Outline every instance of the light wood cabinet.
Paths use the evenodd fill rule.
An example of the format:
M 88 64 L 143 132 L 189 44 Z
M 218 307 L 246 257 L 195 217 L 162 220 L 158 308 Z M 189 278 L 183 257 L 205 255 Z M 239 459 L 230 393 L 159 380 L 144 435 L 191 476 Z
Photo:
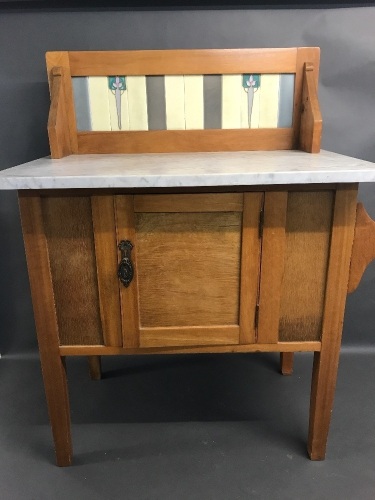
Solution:
M 213 193 L 124 194 L 118 193 L 109 194 L 93 192 L 88 196 L 54 195 L 53 191 L 40 197 L 55 298 L 61 346 L 96 346 L 140 349 L 268 344 L 295 343 L 296 349 L 301 342 L 320 343 L 332 232 L 336 189 L 299 190 L 298 186 L 290 191 L 245 191 Z M 120 271 L 123 256 L 129 263 L 130 280 L 123 284 Z M 120 248 L 123 242 L 129 242 L 126 251 Z
M 48 124 L 52 159 L 42 159 L 0 173 L 0 188 L 19 190 L 20 209 L 44 382 L 58 465 L 71 465 L 72 455 L 68 393 L 65 360 L 66 356 L 89 356 L 91 378 L 100 379 L 100 356 L 165 353 L 280 352 L 282 374 L 292 373 L 294 351 L 314 352 L 308 445 L 310 459 L 324 460 L 335 389 L 346 295 L 355 289 L 367 264 L 375 257 L 375 224 L 357 202 L 358 181 L 375 179 L 374 165 L 325 151 L 319 154 L 322 123 L 317 95 L 319 48 L 290 48 L 280 49 L 88 52 L 54 52 L 46 54 L 52 101 Z M 75 98 L 87 89 L 92 93 L 85 109 Z

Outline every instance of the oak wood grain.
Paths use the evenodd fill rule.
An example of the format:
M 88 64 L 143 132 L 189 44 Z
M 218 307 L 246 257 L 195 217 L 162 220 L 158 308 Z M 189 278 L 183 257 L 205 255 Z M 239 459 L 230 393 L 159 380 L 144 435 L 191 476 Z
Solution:
M 286 240 L 285 232 L 287 208 L 288 193 L 286 191 L 277 193 L 269 192 L 265 193 L 263 234 L 262 243 L 262 254 L 260 284 L 259 305 L 259 322 L 257 336 L 257 342 L 267 344 L 272 342 L 277 343 L 279 336 L 280 311 L 282 282 L 284 271 Z
M 135 227 L 134 202 L 134 196 L 130 195 L 119 195 L 114 197 L 115 203 L 115 211 L 117 238 L 117 245 L 123 240 L 129 240 L 134 246 L 131 255 L 131 259 L 134 270 L 134 277 L 129 287 L 125 287 L 121 283 L 120 288 L 123 347 L 134 348 L 139 347 L 139 329 L 140 325 L 139 320 L 139 288 L 138 259 L 137 255 L 138 251 L 137 247 Z M 118 249 L 118 263 L 120 263 L 121 255 Z
M 109 355 L 164 354 L 211 353 L 245 353 L 268 352 L 319 352 L 321 348 L 321 342 L 281 342 L 269 344 L 256 344 L 222 345 L 190 346 L 186 347 L 182 346 L 176 347 L 147 348 L 127 349 L 119 347 L 93 346 L 60 346 L 60 352 L 61 356 L 76 356 L 99 355 Z
M 42 371 L 50 421 L 54 440 L 57 464 L 61 466 L 70 465 L 72 460 L 72 444 L 71 440 L 69 404 L 65 364 L 60 356 L 59 345 L 59 336 L 51 274 L 50 275 L 48 248 L 44 232 L 41 199 L 37 196 L 24 197 L 19 193 L 19 202 L 30 284 Z
M 334 191 L 324 191 L 318 192 L 312 191 L 310 192 L 290 192 L 288 196 L 286 231 L 285 266 L 280 292 L 281 296 L 279 332 L 279 340 L 286 341 L 320 340 L 322 324 L 330 242 L 334 200 Z
M 136 229 L 140 311 L 141 327 L 158 327 L 228 325 L 239 325 L 240 262 L 242 213 L 238 212 L 207 212 L 203 213 L 136 213 Z
M 256 326 L 255 319 L 258 297 L 260 270 L 261 240 L 259 228 L 261 211 L 263 207 L 264 197 L 264 193 L 244 193 L 244 201 L 242 227 L 241 260 L 240 320 L 240 344 L 252 343 L 256 341 Z
M 69 51 L 69 62 L 72 76 L 90 76 L 127 75 L 164 75 L 254 73 L 295 73 L 297 48 L 285 48 L 269 49 L 212 49 L 166 50 L 116 51 Z
M 244 204 L 242 193 L 228 193 L 216 194 L 207 193 L 203 194 L 194 194 L 140 195 L 134 197 L 134 212 L 183 212 L 187 213 L 192 212 L 242 212 Z
M 68 114 L 63 83 L 64 75 L 64 70 L 60 67 L 54 67 L 51 73 L 51 103 L 47 125 L 51 154 L 51 158 L 61 158 L 72 153 L 72 150 L 69 133 Z
M 99 301 L 93 231 L 90 197 L 61 197 L 50 196 L 43 197 L 41 201 L 45 233 L 47 241 L 59 329 L 60 344 L 98 344 L 103 343 L 102 328 L 99 309 Z
M 348 285 L 350 260 L 354 235 L 356 212 L 356 204 L 358 185 L 349 184 L 340 186 L 336 192 L 332 231 L 324 309 L 321 344 L 321 351 L 314 354 L 314 361 L 312 379 L 308 444 L 308 452 L 312 460 L 323 460 L 325 456 L 327 440 L 332 410 L 336 382 L 346 297 Z
M 60 51 L 62 52 L 47 52 L 46 55 L 47 73 L 51 93 L 52 75 L 52 69 L 55 67 L 59 67 L 63 68 L 62 78 L 64 94 L 63 97 L 67 115 L 68 131 L 70 142 L 71 153 L 75 155 L 78 151 L 77 136 L 77 130 L 75 110 L 73 95 L 73 88 L 71 78 L 70 66 L 68 52 Z
M 99 297 L 100 313 L 103 335 L 105 345 L 110 346 L 122 346 L 122 331 L 119 281 L 117 276 L 118 254 L 114 202 L 114 197 L 110 195 L 97 196 L 91 196 L 91 203 L 94 235 L 98 289 Z
M 293 128 L 275 128 L 273 129 L 264 129 L 204 130 L 161 130 L 139 131 L 121 131 L 105 132 L 91 131 L 78 133 L 78 154 L 147 153 L 184 152 L 244 151 L 257 150 L 269 151 L 274 150 L 285 150 L 292 149 L 293 143 Z
M 357 207 L 355 231 L 351 261 L 349 278 L 348 293 L 353 292 L 358 286 L 365 270 L 371 261 L 375 259 L 375 221 L 373 221 L 366 211 L 362 203 L 358 203 Z
M 305 63 L 302 97 L 302 106 L 300 132 L 300 149 L 310 153 L 319 153 L 320 149 L 322 130 L 322 118 L 317 93 L 316 79 L 314 75 L 314 67 L 312 63 Z
M 314 75 L 316 89 L 318 88 L 320 53 L 320 48 L 316 47 L 298 47 L 297 50 L 296 64 L 295 85 L 294 103 L 293 124 L 294 136 L 293 149 L 300 149 L 300 138 L 302 102 L 305 64 L 307 62 L 312 64 L 314 68 L 313 77 Z
M 239 344 L 239 325 L 211 326 L 205 326 L 175 327 L 168 327 L 146 328 L 142 327 L 140 330 L 140 348 L 157 347 L 179 346 L 206 345 L 212 344 L 217 345 Z

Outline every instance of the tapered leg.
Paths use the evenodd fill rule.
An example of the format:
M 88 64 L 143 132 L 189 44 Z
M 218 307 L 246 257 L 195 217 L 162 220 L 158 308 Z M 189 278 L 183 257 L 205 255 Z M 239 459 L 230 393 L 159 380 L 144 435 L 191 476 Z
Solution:
M 69 405 L 65 358 L 60 357 L 53 359 L 49 357 L 48 363 L 42 362 L 42 369 L 46 396 L 51 427 L 54 441 L 57 465 L 62 467 L 71 465 L 72 459 L 72 446 L 70 426 L 70 409 Z
M 35 322 L 38 339 L 42 371 L 50 421 L 54 440 L 57 465 L 62 466 L 67 466 L 71 464 L 72 456 L 72 446 L 70 428 L 70 416 L 65 361 L 60 355 L 58 329 L 53 290 L 49 261 L 47 244 L 44 232 L 41 203 L 39 196 L 25 193 L 19 196 L 22 225 L 27 261 Z
M 333 405 L 335 389 L 336 384 L 339 353 L 325 353 L 315 352 L 314 357 L 311 392 L 309 432 L 308 441 L 308 452 L 311 460 L 324 460 Z
M 90 378 L 93 380 L 100 380 L 102 375 L 101 370 L 101 356 L 88 356 Z
M 294 352 L 281 352 L 280 355 L 280 370 L 283 376 L 284 375 L 291 375 L 293 372 Z
M 321 348 L 320 352 L 315 352 L 314 357 L 310 406 L 310 417 L 308 441 L 308 452 L 312 460 L 323 460 L 325 457 L 327 441 L 336 384 L 344 314 L 348 283 L 350 261 L 354 231 L 356 211 L 356 198 L 357 190 L 355 186 L 340 187 L 336 192 L 327 280 L 324 308 L 324 314 L 322 327 Z

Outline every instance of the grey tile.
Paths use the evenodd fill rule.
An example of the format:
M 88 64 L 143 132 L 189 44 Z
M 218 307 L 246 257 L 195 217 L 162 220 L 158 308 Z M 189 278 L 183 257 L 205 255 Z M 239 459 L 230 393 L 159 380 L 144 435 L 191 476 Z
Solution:
M 279 106 L 278 127 L 291 127 L 293 118 L 293 108 L 294 88 L 294 84 L 295 78 L 294 74 L 280 74 Z
M 204 129 L 221 129 L 222 99 L 222 75 L 204 75 Z
M 72 79 L 74 99 L 76 116 L 77 130 L 81 131 L 92 130 L 91 121 L 89 100 L 88 85 L 88 77 L 73 77 Z
M 146 79 L 147 104 L 148 118 L 148 126 L 149 130 L 166 130 L 166 114 L 165 91 L 165 83 L 164 76 L 147 76 Z

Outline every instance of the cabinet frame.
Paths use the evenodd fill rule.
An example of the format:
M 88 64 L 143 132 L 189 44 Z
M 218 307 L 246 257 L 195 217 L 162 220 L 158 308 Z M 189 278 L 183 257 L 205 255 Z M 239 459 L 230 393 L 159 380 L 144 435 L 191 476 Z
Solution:
M 60 346 L 57 319 L 48 249 L 43 223 L 41 192 L 19 191 L 19 202 L 38 340 L 50 419 L 55 444 L 57 464 L 61 466 L 70 465 L 72 460 L 72 445 L 70 431 L 69 405 L 65 361 L 65 356 L 92 356 L 90 367 L 95 378 L 100 377 L 100 359 L 96 356 L 105 355 L 170 353 L 231 352 L 279 352 L 314 351 L 314 358 L 310 410 L 310 419 L 308 443 L 308 451 L 311 459 L 316 460 L 324 459 L 336 381 L 342 329 L 356 216 L 357 184 L 336 185 L 325 299 L 321 341 L 305 342 L 279 342 L 202 346 L 147 348 L 98 345 L 82 346 Z M 113 222 L 109 216 L 112 212 L 112 193 L 96 199 L 97 193 L 90 193 L 94 201 L 93 208 L 104 216 L 110 234 L 113 229 Z M 276 188 L 277 200 L 285 204 L 283 191 L 278 192 Z M 118 343 L 118 337 L 108 335 L 108 329 L 105 338 Z M 271 187 L 263 190 L 268 194 L 275 195 Z M 280 227 L 276 223 L 274 236 L 279 233 Z M 109 252 L 113 263 L 115 252 Z M 55 196 L 58 192 L 50 191 L 48 195 Z M 103 235 L 94 242 L 102 241 Z M 114 300 L 115 294 L 107 299 Z M 280 211 L 278 217 L 284 217 Z M 108 285 L 105 279 L 102 283 Z M 113 236 L 109 239 L 113 242 Z

